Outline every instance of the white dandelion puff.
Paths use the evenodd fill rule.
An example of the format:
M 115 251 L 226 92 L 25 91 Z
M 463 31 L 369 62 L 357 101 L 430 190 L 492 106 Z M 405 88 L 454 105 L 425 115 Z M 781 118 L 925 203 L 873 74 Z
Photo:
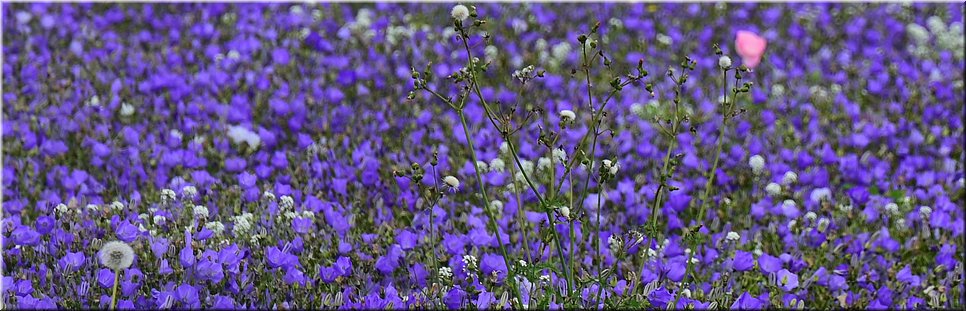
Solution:
M 101 263 L 105 266 L 116 271 L 129 268 L 132 264 L 134 259 L 134 251 L 128 244 L 120 241 L 111 241 L 103 245 L 98 255 Z

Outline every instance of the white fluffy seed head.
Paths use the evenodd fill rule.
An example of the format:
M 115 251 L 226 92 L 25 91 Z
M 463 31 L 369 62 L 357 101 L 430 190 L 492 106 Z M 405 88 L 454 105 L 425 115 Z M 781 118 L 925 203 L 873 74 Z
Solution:
M 769 183 L 766 187 L 765 189 L 768 194 L 772 196 L 777 196 L 781 194 L 782 190 L 780 185 L 776 183 Z
M 134 251 L 128 244 L 120 241 L 111 241 L 103 245 L 98 255 L 101 263 L 109 269 L 117 271 L 122 269 L 126 269 L 132 265 L 134 258 Z
M 458 188 L 460 184 L 460 182 L 456 177 L 452 176 L 447 176 L 443 178 L 444 183 L 445 183 L 452 188 Z
M 756 175 L 760 174 L 763 170 L 765 165 L 765 159 L 760 155 L 753 155 L 749 160 L 749 164 Z
M 570 122 L 575 120 L 576 116 L 574 111 L 565 109 L 566 110 L 561 110 L 559 113 L 562 122 Z
M 466 20 L 469 16 L 470 14 L 469 9 L 465 6 L 461 4 L 458 4 L 452 8 L 451 13 L 452 18 L 456 19 L 457 20 L 462 21 Z
M 721 56 L 718 61 L 719 67 L 723 69 L 727 69 L 731 67 L 732 65 L 732 61 L 730 57 L 725 55 L 726 56 Z

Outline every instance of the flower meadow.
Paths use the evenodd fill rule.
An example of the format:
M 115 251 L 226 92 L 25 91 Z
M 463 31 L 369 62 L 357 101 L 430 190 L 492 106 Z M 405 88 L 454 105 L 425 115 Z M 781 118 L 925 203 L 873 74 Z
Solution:
M 943 309 L 964 306 L 964 82 L 963 4 L 549 3 L 243 3 L 169 4 L 3 3 L 2 111 L 2 308 L 171 309 L 551 309 L 570 308 L 727 309 L 802 308 Z

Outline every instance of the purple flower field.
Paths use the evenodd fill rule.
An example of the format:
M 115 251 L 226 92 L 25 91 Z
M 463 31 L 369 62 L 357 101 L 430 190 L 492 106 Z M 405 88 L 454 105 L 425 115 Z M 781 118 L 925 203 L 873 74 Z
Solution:
M 664 309 L 943 309 L 964 307 L 964 208 L 966 204 L 964 136 L 964 3 L 796 4 L 439 3 L 435 4 L 239 3 L 174 4 L 4 3 L 2 7 L 2 309 L 94 308 L 99 309 L 571 309 L 575 308 Z

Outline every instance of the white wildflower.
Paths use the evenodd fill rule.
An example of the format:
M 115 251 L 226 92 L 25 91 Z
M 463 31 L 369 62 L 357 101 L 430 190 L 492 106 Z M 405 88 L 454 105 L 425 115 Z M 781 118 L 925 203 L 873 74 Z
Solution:
M 768 184 L 765 188 L 766 192 L 770 195 L 773 196 L 777 196 L 781 194 L 782 190 L 780 185 L 772 182 Z
M 798 176 L 795 172 L 789 171 L 788 171 L 783 175 L 782 182 L 783 184 L 788 185 L 797 182 L 798 178 Z
M 447 176 L 443 178 L 444 183 L 445 183 L 452 188 L 458 188 L 460 184 L 460 182 L 456 177 L 452 176 Z
M 124 209 L 124 204 L 118 201 L 113 201 L 111 205 L 111 209 L 116 210 L 120 210 Z
M 271 191 L 265 190 L 262 195 L 262 199 L 269 201 L 275 201 L 276 197 Z
M 208 208 L 202 205 L 195 205 L 193 208 L 193 215 L 196 217 L 207 218 L 209 214 L 209 212 Z
M 734 241 L 738 241 L 740 239 L 740 235 L 737 233 L 733 231 L 729 231 L 726 237 L 726 240 L 734 242 Z
M 559 211 L 562 216 L 567 219 L 570 219 L 570 208 L 567 206 L 561 206 L 560 208 L 559 206 Z
M 762 156 L 758 155 L 753 155 L 749 160 L 749 164 L 753 170 L 754 174 L 758 175 L 761 173 L 764 168 L 765 163 L 765 159 Z
M 261 142 L 261 138 L 258 134 L 251 130 L 247 128 L 240 126 L 232 125 L 228 127 L 227 134 L 232 141 L 236 144 L 246 143 L 253 150 L 258 148 Z
M 499 172 L 503 172 L 505 169 L 505 163 L 502 159 L 498 158 L 496 158 L 489 162 L 489 167 L 491 171 Z
M 281 209 L 285 210 L 289 210 L 293 208 L 294 208 L 294 199 L 290 196 L 286 195 L 282 195 L 280 199 L 280 203 L 279 205 Z
M 811 211 L 807 212 L 804 216 L 806 220 L 814 220 L 817 218 L 817 214 Z
M 69 212 L 69 210 L 66 204 L 61 203 L 56 206 L 55 209 L 58 215 L 63 215 Z
M 898 215 L 899 213 L 899 208 L 897 204 L 892 202 L 890 202 L 884 206 L 884 210 L 891 215 Z
M 198 192 L 196 188 L 193 186 L 188 185 L 190 186 L 187 186 L 183 187 L 182 192 L 182 197 L 185 199 L 192 199 L 196 196 Z
M 477 267 L 477 259 L 475 256 L 467 254 L 463 256 L 463 261 L 467 270 L 475 270 Z
M 932 212 L 933 211 L 931 207 L 927 206 L 921 206 L 919 210 L 920 217 L 924 219 L 925 219 L 929 218 Z
M 162 215 L 154 215 L 152 219 L 154 224 L 157 225 L 164 225 L 166 221 L 166 217 Z
M 575 120 L 576 118 L 575 112 L 571 110 L 567 110 L 565 109 L 566 110 L 561 110 L 559 113 L 561 121 L 564 122 L 570 122 Z
M 481 173 L 483 173 L 487 172 L 489 168 L 488 167 L 487 163 L 483 161 L 477 161 L 476 164 L 477 169 L 479 169 Z
M 556 148 L 551 151 L 552 156 L 552 159 L 558 163 L 562 163 L 566 162 L 567 156 L 566 151 L 561 148 Z
M 205 223 L 205 227 L 213 232 L 217 235 L 222 233 L 224 231 L 225 227 L 222 223 L 217 221 L 213 221 L 206 224 Z

